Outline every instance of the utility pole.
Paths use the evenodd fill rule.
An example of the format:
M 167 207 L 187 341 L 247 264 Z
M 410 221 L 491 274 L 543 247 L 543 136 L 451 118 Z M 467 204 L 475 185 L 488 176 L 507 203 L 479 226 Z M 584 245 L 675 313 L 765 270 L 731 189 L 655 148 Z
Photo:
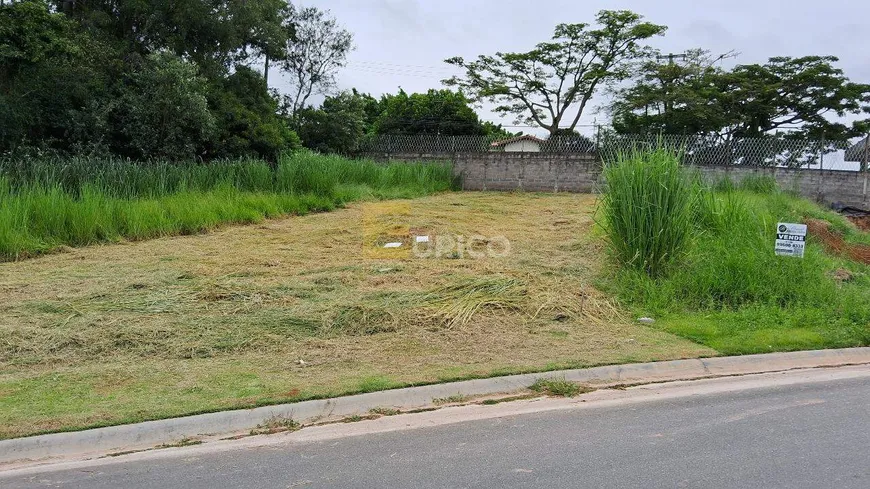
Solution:
M 870 133 L 864 141 L 864 149 L 863 160 L 861 164 L 861 172 L 867 173 L 868 169 L 868 161 L 870 161 Z
M 673 107 L 673 103 L 670 99 L 671 92 L 670 87 L 672 80 L 669 78 L 673 75 L 670 72 L 662 81 L 665 90 L 664 113 L 666 114 L 671 111 Z M 672 67 L 677 59 L 684 61 L 689 57 L 687 53 L 670 53 L 666 55 L 657 55 L 655 60 L 659 61 L 668 60 L 668 65 Z

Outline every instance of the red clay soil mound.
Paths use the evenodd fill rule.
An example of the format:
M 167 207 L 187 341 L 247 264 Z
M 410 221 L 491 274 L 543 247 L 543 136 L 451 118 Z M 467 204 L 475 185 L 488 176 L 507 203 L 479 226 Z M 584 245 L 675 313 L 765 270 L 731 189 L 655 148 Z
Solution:
M 857 216 L 853 217 L 848 217 L 848 219 L 856 225 L 860 229 L 864 231 L 870 231 L 870 216 Z
M 829 222 L 821 220 L 811 219 L 807 221 L 808 231 L 812 235 L 818 237 L 826 246 L 835 253 L 865 264 L 870 264 L 870 246 L 846 243 L 841 236 L 831 231 Z

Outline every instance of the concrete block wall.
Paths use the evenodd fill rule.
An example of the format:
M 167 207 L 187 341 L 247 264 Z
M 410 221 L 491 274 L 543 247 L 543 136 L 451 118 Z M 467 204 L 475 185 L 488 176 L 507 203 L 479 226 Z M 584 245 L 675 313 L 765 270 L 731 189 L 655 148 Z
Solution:
M 454 172 L 463 179 L 463 190 L 515 190 L 549 192 L 575 192 L 588 193 L 596 191 L 601 173 L 601 167 L 594 154 L 579 154 L 550 155 L 531 153 L 496 153 L 470 154 L 458 154 L 454 160 Z
M 376 155 L 368 156 L 380 160 L 421 161 L 451 161 L 454 166 L 454 173 L 462 178 L 463 190 L 515 190 L 549 192 L 572 192 L 589 193 L 598 191 L 601 187 L 601 164 L 596 155 L 587 153 L 559 154 L 492 152 L 486 153 Z M 711 184 L 726 177 L 737 183 L 748 176 L 757 175 L 772 175 L 783 189 L 795 191 L 804 197 L 827 205 L 836 202 L 863 208 L 870 208 L 868 173 L 836 170 L 818 170 L 721 166 L 700 166 L 696 168 Z
M 867 174 L 853 171 L 792 169 L 784 168 L 750 168 L 719 166 L 710 166 L 706 167 L 697 167 L 706 180 L 712 183 L 725 178 L 730 178 L 733 182 L 737 183 L 749 176 L 772 176 L 782 189 L 795 192 L 806 198 L 828 205 L 835 202 L 839 202 L 847 205 L 866 208 L 870 205 L 868 198 L 870 191 L 870 182 Z

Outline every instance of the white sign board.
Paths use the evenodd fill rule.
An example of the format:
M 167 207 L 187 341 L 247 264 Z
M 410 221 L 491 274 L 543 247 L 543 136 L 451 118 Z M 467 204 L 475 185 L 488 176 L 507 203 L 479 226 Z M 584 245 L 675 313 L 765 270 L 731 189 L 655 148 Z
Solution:
M 779 223 L 777 226 L 777 236 L 775 246 L 776 254 L 780 256 L 788 256 L 802 258 L 804 257 L 807 232 L 807 226 L 802 224 Z

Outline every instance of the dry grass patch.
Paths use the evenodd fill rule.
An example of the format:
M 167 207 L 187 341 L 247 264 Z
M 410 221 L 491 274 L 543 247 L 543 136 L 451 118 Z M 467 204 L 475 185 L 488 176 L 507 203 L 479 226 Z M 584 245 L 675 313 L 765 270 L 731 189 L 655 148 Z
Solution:
M 465 378 L 622 362 L 683 358 L 714 353 L 687 341 L 634 324 L 620 315 L 618 307 L 589 283 L 602 267 L 601 238 L 592 234 L 594 197 L 581 195 L 449 193 L 417 200 L 359 204 L 331 213 L 271 221 L 261 225 L 229 228 L 211 234 L 87 248 L 25 262 L 0 265 L 0 437 L 136 421 Z M 433 237 L 504 237 L 510 241 L 510 253 L 480 258 L 445 250 L 420 258 L 408 252 L 414 233 Z M 383 250 L 381 240 L 403 237 L 404 249 Z

